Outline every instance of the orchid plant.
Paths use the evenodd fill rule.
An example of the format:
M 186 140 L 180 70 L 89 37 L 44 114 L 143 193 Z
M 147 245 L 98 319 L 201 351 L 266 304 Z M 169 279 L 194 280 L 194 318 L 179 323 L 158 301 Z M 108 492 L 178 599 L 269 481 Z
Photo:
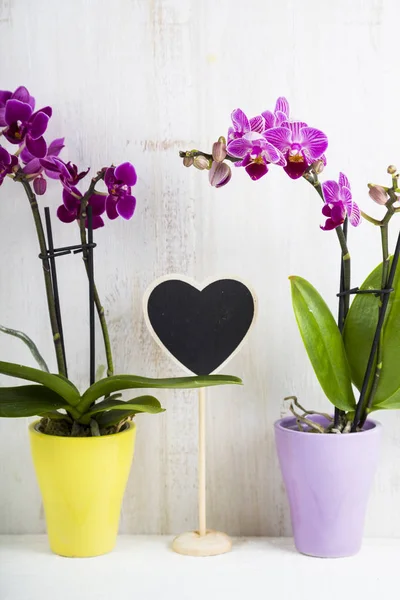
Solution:
M 17 330 L 1 325 L 0 331 L 15 336 L 28 345 L 40 368 L 36 369 L 22 365 L 0 361 L 0 373 L 29 381 L 35 384 L 0 388 L 0 417 L 16 417 L 41 416 L 39 428 L 43 433 L 67 436 L 95 436 L 118 432 L 125 423 L 139 413 L 158 413 L 164 410 L 156 397 L 145 395 L 126 401 L 121 400 L 121 391 L 139 388 L 192 388 L 242 382 L 237 378 L 223 375 L 156 379 L 132 375 L 115 375 L 112 352 L 105 314 L 96 286 L 93 284 L 94 300 L 101 328 L 107 364 L 107 377 L 96 381 L 82 394 L 67 376 L 67 359 L 62 337 L 48 252 L 41 214 L 42 198 L 46 193 L 48 179 L 55 179 L 60 186 L 62 201 L 57 210 L 58 219 L 64 223 L 78 223 L 84 266 L 89 277 L 87 233 L 89 206 L 93 229 L 104 227 L 106 218 L 113 220 L 119 217 L 128 220 L 133 217 L 137 201 L 131 192 L 137 180 L 136 170 L 130 162 L 102 167 L 81 192 L 80 188 L 90 169 L 80 171 L 77 166 L 60 158 L 64 145 L 64 138 L 57 138 L 48 144 L 44 136 L 53 111 L 50 105 L 35 111 L 35 99 L 23 85 L 13 91 L 0 91 L 0 135 L 6 142 L 0 146 L 0 186 L 7 177 L 23 187 L 35 225 L 42 263 L 48 309 L 58 370 L 57 374 L 50 374 L 46 363 L 31 338 Z M 105 187 L 101 190 L 97 187 L 103 180 Z
M 394 166 L 387 167 L 391 178 L 391 186 L 369 184 L 369 196 L 387 211 L 380 220 L 363 213 L 353 199 L 350 182 L 342 171 L 337 180 L 320 181 L 319 177 L 327 163 L 325 153 L 328 147 L 328 137 L 320 130 L 290 117 L 288 100 L 280 96 L 273 111 L 268 110 L 250 118 L 239 108 L 231 113 L 232 124 L 226 137 L 222 136 L 213 144 L 211 153 L 193 150 L 179 152 L 186 167 L 193 165 L 200 170 L 208 170 L 210 185 L 219 188 L 229 183 L 232 176 L 231 166 L 243 167 L 252 180 L 256 181 L 265 176 L 274 165 L 281 168 L 293 180 L 302 179 L 311 184 L 322 202 L 322 231 L 336 231 L 341 250 L 338 318 L 336 322 L 326 303 L 314 287 L 306 280 L 297 276 L 290 277 L 294 313 L 307 352 L 322 389 L 335 408 L 333 416 L 323 413 L 327 426 L 313 420 L 312 415 L 323 414 L 302 407 L 295 396 L 288 397 L 299 428 L 303 431 L 323 433 L 344 433 L 361 431 L 369 414 L 375 410 L 400 408 L 400 371 L 398 367 L 400 359 L 400 273 L 397 267 L 400 250 L 400 234 L 393 257 L 389 253 L 389 225 L 393 216 L 400 211 L 400 189 L 398 183 L 399 174 Z M 380 229 L 382 246 L 382 261 L 359 288 L 351 288 L 350 254 L 347 242 L 348 224 L 358 227 L 362 218 Z M 353 389 L 360 391 L 357 400 Z

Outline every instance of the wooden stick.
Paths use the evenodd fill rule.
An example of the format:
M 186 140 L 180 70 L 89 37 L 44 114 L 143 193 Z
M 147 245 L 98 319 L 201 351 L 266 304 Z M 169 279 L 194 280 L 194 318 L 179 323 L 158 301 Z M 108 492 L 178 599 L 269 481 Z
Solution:
M 200 536 L 206 536 L 206 462 L 205 417 L 205 388 L 199 388 L 199 451 L 198 458 L 198 491 L 199 513 L 199 532 Z

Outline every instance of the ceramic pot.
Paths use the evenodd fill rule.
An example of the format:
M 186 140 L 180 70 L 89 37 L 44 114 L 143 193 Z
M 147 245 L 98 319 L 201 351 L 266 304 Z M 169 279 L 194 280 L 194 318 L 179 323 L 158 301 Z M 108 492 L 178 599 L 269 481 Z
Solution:
M 318 557 L 342 557 L 354 555 L 361 549 L 366 509 L 371 488 L 378 461 L 382 429 L 380 424 L 372 420 L 367 421 L 362 432 L 345 434 L 322 434 L 302 432 L 298 430 L 295 417 L 288 417 L 275 422 L 275 437 L 278 456 L 289 502 L 293 533 L 296 547 L 302 553 Z M 322 424 L 327 424 L 323 417 L 312 417 Z
M 31 424 L 29 428 L 32 457 L 43 501 L 50 547 L 54 553 L 68 557 L 86 557 L 102 555 L 111 551 L 116 543 L 122 501 L 133 457 L 136 431 L 135 424 L 131 422 L 125 430 L 116 434 L 96 437 L 66 437 L 47 435 L 36 430 L 37 422 Z

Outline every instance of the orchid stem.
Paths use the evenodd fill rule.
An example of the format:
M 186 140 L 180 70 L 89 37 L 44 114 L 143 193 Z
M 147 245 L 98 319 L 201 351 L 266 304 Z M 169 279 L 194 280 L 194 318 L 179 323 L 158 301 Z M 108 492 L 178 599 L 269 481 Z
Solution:
M 179 156 L 182 158 L 195 158 L 198 156 L 202 156 L 212 161 L 214 159 L 213 158 L 212 154 L 207 153 L 193 149 L 195 150 L 185 151 L 179 151 Z M 242 158 L 233 157 L 233 156 L 227 154 L 224 160 L 228 160 L 234 163 L 234 162 L 238 162 L 242 160 Z
M 341 259 L 340 286 L 340 291 L 342 292 L 350 290 L 351 284 L 351 262 L 350 255 L 347 244 L 347 218 L 344 223 L 343 228 L 339 226 L 335 229 L 341 249 L 342 256 Z M 346 294 L 339 297 L 339 310 L 338 327 L 341 333 L 343 332 L 345 320 L 346 319 L 350 304 L 350 294 Z M 313 177 L 309 174 L 306 173 L 304 177 L 308 182 L 312 184 L 323 201 L 325 201 L 320 183 L 317 176 Z M 346 414 L 339 409 L 335 408 L 335 427 L 339 426 L 340 419 Z
M 19 181 L 23 186 L 29 201 L 36 229 L 42 261 L 43 272 L 44 276 L 48 309 L 54 344 L 59 374 L 66 376 L 66 366 L 57 319 L 56 309 L 51 276 L 50 265 L 47 255 L 47 249 L 43 226 L 38 205 L 36 199 L 36 197 L 29 183 L 23 174 L 20 173 L 15 176 L 15 181 Z
M 107 324 L 104 309 L 100 300 L 96 285 L 93 284 L 94 301 L 101 327 L 105 350 L 107 363 L 107 376 L 109 377 L 114 374 L 114 370 L 111 346 Z M 100 171 L 92 180 L 87 192 L 83 196 L 81 200 L 81 204 L 79 224 L 80 230 L 81 242 L 83 246 L 86 246 L 87 240 L 85 224 L 87 216 L 86 210 L 90 197 L 94 193 L 96 184 L 104 178 L 104 171 Z M 83 259 L 86 272 L 89 278 L 88 249 L 84 247 L 83 254 Z

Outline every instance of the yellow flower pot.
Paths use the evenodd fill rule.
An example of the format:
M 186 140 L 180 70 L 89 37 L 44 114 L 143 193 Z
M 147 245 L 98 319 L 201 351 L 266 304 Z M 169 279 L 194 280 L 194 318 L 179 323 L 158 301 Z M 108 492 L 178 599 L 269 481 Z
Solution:
M 68 557 L 88 557 L 101 555 L 110 552 L 116 543 L 122 501 L 133 457 L 136 431 L 135 424 L 131 422 L 128 428 L 117 434 L 89 438 L 51 436 L 36 431 L 37 422 L 31 424 L 29 428 L 32 455 L 37 477 L 43 500 L 50 546 L 54 553 Z

